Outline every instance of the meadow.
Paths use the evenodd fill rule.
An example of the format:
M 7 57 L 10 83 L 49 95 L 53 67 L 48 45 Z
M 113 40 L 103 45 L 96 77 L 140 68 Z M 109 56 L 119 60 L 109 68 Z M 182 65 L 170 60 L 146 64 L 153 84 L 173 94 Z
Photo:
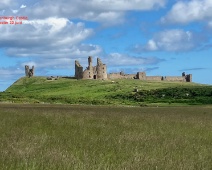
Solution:
M 122 105 L 145 106 L 165 106 L 163 105 L 170 106 L 195 105 L 199 105 L 212 104 L 212 86 L 208 86 L 194 83 L 182 82 L 170 82 L 166 81 L 162 82 L 158 81 L 150 82 L 152 81 L 131 80 L 127 79 L 117 80 L 79 80 L 67 78 L 60 78 L 57 80 L 47 80 L 46 77 L 31 77 L 33 78 L 21 77 L 4 92 L 0 92 L 0 102 L 27 103 L 40 103 L 63 104 L 105 105 Z
M 26 169 L 31 170 L 50 169 L 54 170 L 67 169 L 152 169 L 170 170 L 181 169 L 191 170 L 195 169 L 208 170 L 212 168 L 212 106 L 176 107 L 120 107 L 110 106 L 56 105 L 4 104 L 0 104 L 0 165 L 1 169 L 13 169 L 18 170 Z

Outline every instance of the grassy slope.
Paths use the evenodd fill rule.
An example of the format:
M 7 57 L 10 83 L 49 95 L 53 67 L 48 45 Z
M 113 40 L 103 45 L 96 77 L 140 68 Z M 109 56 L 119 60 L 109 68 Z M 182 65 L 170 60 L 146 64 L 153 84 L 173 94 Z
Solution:
M 99 80 L 79 80 L 64 78 L 60 78 L 59 80 L 51 81 L 48 80 L 44 77 L 37 77 L 29 78 L 23 77 L 18 80 L 10 87 L 5 92 L 0 94 L 2 96 L 1 99 L 3 101 L 24 102 L 35 103 L 43 102 L 52 103 L 58 103 L 81 104 L 130 104 L 130 105 L 139 103 L 134 100 L 128 98 L 128 96 L 134 94 L 133 89 L 146 90 L 150 90 L 163 88 L 178 87 L 196 87 L 204 86 L 197 84 L 193 83 L 177 82 L 154 82 L 135 80 L 115 80 L 115 82 L 109 80 L 105 81 Z M 118 95 L 122 97 L 114 98 Z

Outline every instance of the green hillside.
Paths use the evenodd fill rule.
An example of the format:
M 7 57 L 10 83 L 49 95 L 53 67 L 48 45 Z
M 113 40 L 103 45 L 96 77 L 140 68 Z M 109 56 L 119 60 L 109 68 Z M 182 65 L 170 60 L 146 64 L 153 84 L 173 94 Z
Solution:
M 52 103 L 75 104 L 82 104 L 105 105 L 109 104 L 112 105 L 139 105 L 143 106 L 155 104 L 159 105 L 196 104 L 212 104 L 212 86 L 209 86 L 192 83 L 180 82 L 155 82 L 136 80 L 79 80 L 68 78 L 60 78 L 57 80 L 47 80 L 46 77 L 33 77 L 31 78 L 23 77 L 18 80 L 12 85 L 4 92 L 0 93 L 0 101 L 3 102 L 26 103 Z

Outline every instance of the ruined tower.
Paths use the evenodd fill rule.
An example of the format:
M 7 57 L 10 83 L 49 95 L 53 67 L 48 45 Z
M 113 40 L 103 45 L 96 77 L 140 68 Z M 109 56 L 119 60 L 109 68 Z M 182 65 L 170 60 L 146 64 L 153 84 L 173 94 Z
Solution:
M 90 55 L 88 58 L 88 70 L 92 70 L 92 57 Z
M 28 65 L 25 65 L 25 75 L 26 77 L 30 77 L 34 76 L 34 66 L 32 66 L 31 70 Z
M 136 79 L 142 80 L 146 80 L 146 72 L 137 72 Z
M 28 76 L 29 72 L 29 66 L 27 65 L 25 65 L 25 76 L 28 77 L 29 75 Z
M 107 70 L 106 65 L 101 62 L 100 58 L 97 58 L 97 64 L 96 68 L 97 74 L 97 79 L 107 79 Z
M 182 77 L 185 77 L 186 76 L 184 71 L 182 74 Z
M 192 82 L 192 74 L 187 74 L 187 76 L 185 72 L 183 72 L 182 74 L 182 78 L 183 77 L 185 82 Z
M 83 75 L 83 79 L 93 79 L 94 75 L 94 73 L 92 65 L 92 58 L 90 55 L 88 58 L 88 67 L 84 70 Z
M 83 68 L 77 60 L 75 60 L 75 78 L 78 79 L 82 79 L 83 77 Z
M 97 60 L 97 65 L 95 66 L 93 66 L 92 62 L 92 58 L 90 55 L 88 58 L 88 66 L 83 72 L 83 67 L 80 65 L 78 61 L 75 61 L 75 78 L 78 79 L 107 79 L 107 69 L 105 63 L 104 65 L 98 57 Z
M 192 74 L 188 74 L 185 76 L 186 82 L 192 82 Z

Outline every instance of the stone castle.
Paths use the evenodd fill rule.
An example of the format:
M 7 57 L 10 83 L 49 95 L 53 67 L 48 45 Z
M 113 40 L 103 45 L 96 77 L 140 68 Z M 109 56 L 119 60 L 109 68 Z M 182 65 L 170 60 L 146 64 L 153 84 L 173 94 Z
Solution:
M 75 78 L 78 79 L 102 79 L 100 80 L 109 79 L 137 79 L 141 80 L 158 81 L 169 81 L 188 82 L 192 82 L 192 74 L 188 74 L 186 75 L 184 71 L 182 74 L 182 76 L 146 76 L 146 73 L 144 72 L 137 72 L 137 74 L 126 74 L 123 72 L 117 73 L 113 73 L 107 74 L 107 68 L 105 63 L 104 65 L 98 57 L 97 60 L 97 64 L 96 66 L 92 66 L 92 58 L 90 55 L 88 58 L 88 66 L 84 71 L 83 68 L 78 61 L 75 61 Z
M 96 66 L 92 66 L 92 57 L 90 57 L 92 56 L 88 57 L 88 66 L 84 71 L 83 68 L 78 61 L 75 61 L 75 78 L 78 79 L 105 79 L 109 78 L 107 76 L 107 69 L 105 63 L 104 65 L 98 57 L 97 60 L 97 64 Z
M 107 67 L 105 63 L 104 65 L 100 59 L 101 58 L 97 58 L 97 65 L 95 66 L 93 66 L 92 62 L 92 58 L 90 55 L 88 58 L 88 66 L 84 71 L 83 68 L 77 60 L 75 62 L 75 78 L 78 79 L 98 79 L 102 80 L 111 79 L 136 79 L 140 80 L 159 81 L 169 81 L 188 82 L 192 82 L 192 74 L 188 74 L 186 75 L 184 71 L 181 76 L 146 76 L 146 73 L 144 72 L 138 72 L 135 74 L 125 74 L 124 72 L 114 73 L 107 74 Z M 34 66 L 30 69 L 28 65 L 25 65 L 25 75 L 26 77 L 30 77 L 34 76 Z

